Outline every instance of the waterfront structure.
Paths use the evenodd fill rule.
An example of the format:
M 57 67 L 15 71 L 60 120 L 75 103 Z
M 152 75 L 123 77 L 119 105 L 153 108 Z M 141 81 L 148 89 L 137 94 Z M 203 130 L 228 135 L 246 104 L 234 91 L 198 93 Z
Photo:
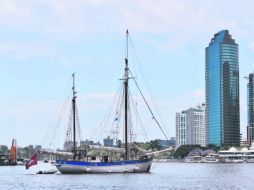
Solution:
M 178 147 L 182 145 L 186 145 L 188 144 L 193 145 L 197 145 L 206 146 L 206 138 L 205 117 L 205 104 L 201 104 L 203 105 L 200 105 L 195 108 L 190 108 L 187 110 L 181 111 L 183 112 L 176 113 L 176 147 Z
M 185 162 L 196 163 L 218 163 L 216 162 L 225 163 L 245 163 L 243 162 L 250 163 L 254 163 L 254 147 L 252 146 L 248 148 L 246 147 L 240 149 L 238 148 L 232 147 L 227 150 L 221 150 L 216 154 L 212 152 L 208 153 L 208 155 L 204 153 L 200 154 L 191 154 L 189 153 L 188 157 L 185 158 Z
M 232 147 L 228 150 L 222 150 L 218 152 L 219 156 L 220 159 L 224 162 L 240 163 L 245 162 L 250 163 L 254 163 L 254 148 L 253 146 L 249 147 L 250 148 L 245 147 L 241 149 L 237 149 L 234 147 Z
M 208 144 L 214 144 L 219 146 L 223 145 L 238 146 L 240 145 L 240 125 L 239 102 L 239 79 L 238 46 L 232 38 L 228 30 L 223 30 L 215 34 L 208 46 L 205 50 L 205 61 L 206 63 L 205 68 L 206 90 L 206 104 L 207 108 L 206 113 L 206 122 L 208 138 Z
M 247 123 L 248 121 L 247 128 L 247 139 L 250 145 L 254 140 L 254 129 L 253 125 L 254 119 L 254 72 L 252 73 L 250 73 L 248 78 L 247 91 Z

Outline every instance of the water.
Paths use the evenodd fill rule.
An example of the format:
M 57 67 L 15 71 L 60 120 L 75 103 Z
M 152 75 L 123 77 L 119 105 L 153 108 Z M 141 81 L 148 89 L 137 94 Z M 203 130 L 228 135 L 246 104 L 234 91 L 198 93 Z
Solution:
M 254 164 L 249 164 L 245 163 L 239 164 L 228 164 L 182 163 L 154 163 L 151 173 L 135 174 L 94 174 L 72 175 L 64 175 L 59 173 L 51 175 L 40 175 L 34 174 L 39 170 L 46 167 L 51 168 L 51 164 L 35 166 L 26 171 L 24 166 L 6 166 L 0 167 L 0 190 L 47 190 L 51 189 L 62 190 L 83 190 L 87 189 L 95 190 L 99 189 L 104 190 L 156 190 L 177 189 L 181 190 L 188 189 L 208 189 L 229 189 L 234 190 L 239 189 L 254 189 L 253 180 L 254 182 Z

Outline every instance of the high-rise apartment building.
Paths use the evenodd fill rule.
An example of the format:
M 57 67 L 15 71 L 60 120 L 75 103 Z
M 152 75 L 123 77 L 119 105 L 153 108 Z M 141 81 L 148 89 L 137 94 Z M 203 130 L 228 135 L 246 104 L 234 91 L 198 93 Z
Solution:
M 195 108 L 190 108 L 187 110 L 177 113 L 176 114 L 176 146 L 179 147 L 179 146 L 188 144 L 191 145 L 197 145 L 206 146 L 206 138 L 205 117 L 205 104 L 201 104 L 203 105 L 200 105 Z
M 223 30 L 215 34 L 208 46 L 205 50 L 205 61 L 206 63 L 205 68 L 206 90 L 206 104 L 207 108 L 206 113 L 206 122 L 208 138 L 208 144 L 222 145 L 239 146 L 240 144 L 240 125 L 239 102 L 239 77 L 238 46 L 232 38 L 228 30 Z
M 250 144 L 254 141 L 254 72 L 249 74 L 247 88 L 247 123 L 248 121 L 247 130 L 247 140 L 248 140 Z
M 186 111 L 181 111 L 183 112 L 176 113 L 176 147 L 180 147 L 182 145 L 186 145 L 187 143 L 187 132 L 186 115 Z

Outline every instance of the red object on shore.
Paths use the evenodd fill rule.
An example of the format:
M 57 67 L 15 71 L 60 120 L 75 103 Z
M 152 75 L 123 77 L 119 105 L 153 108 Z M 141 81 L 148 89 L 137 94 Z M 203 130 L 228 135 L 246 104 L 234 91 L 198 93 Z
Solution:
M 38 153 L 36 152 L 32 157 L 30 160 L 30 161 L 27 162 L 25 166 L 26 166 L 26 169 L 30 169 L 28 168 L 30 167 L 37 164 L 38 157 Z

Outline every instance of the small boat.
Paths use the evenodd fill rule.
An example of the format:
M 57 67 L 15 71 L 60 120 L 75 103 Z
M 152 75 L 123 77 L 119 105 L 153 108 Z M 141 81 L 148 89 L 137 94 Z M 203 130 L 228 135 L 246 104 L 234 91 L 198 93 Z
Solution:
M 18 166 L 25 165 L 25 162 L 23 161 L 17 161 L 17 164 Z
M 254 163 L 254 159 L 253 155 L 246 155 L 246 158 L 245 159 L 246 163 Z
M 218 155 L 216 154 L 212 155 L 209 155 L 205 156 L 204 162 L 207 163 L 218 163 L 219 162 Z
M 204 162 L 201 156 L 197 155 L 193 156 L 189 156 L 185 158 L 185 162 L 188 163 L 200 163 Z
M 38 173 L 36 174 L 54 174 L 58 171 L 54 169 L 51 170 L 41 171 L 36 172 Z
M 227 158 L 229 159 L 225 159 L 225 163 L 244 163 L 244 160 L 239 158 L 237 159 Z

